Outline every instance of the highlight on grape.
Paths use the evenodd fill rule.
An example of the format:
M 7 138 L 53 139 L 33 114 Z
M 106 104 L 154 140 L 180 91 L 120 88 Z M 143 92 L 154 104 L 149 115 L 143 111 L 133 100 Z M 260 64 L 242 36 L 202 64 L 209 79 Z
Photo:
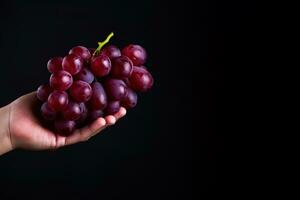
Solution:
M 47 64 L 47 68 L 51 75 L 48 83 L 38 87 L 37 92 L 37 97 L 41 102 L 41 107 L 40 111 L 43 119 L 51 122 L 55 131 L 62 135 L 70 135 L 77 128 L 84 126 L 100 117 L 114 114 L 119 111 L 121 106 L 130 109 L 136 106 L 138 97 L 136 92 L 147 92 L 153 85 L 153 78 L 151 74 L 145 66 L 147 54 L 144 48 L 139 45 L 131 44 L 125 47 L 121 51 L 117 46 L 111 45 L 106 45 L 114 34 L 112 33 L 102 42 L 98 42 L 98 48 L 87 48 L 83 46 L 77 46 L 71 49 L 66 57 L 55 57 L 49 60 Z

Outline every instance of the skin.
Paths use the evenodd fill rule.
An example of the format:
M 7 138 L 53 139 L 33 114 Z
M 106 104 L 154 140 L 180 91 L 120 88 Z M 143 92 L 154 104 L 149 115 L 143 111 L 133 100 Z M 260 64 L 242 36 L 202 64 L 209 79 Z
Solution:
M 18 148 L 32 150 L 41 150 L 56 149 L 64 146 L 86 141 L 92 137 L 99 133 L 107 127 L 117 123 L 115 122 L 126 114 L 126 109 L 122 107 L 117 114 L 107 116 L 104 118 L 99 118 L 90 124 L 80 129 L 76 129 L 72 135 L 66 137 L 58 135 L 57 133 L 53 132 L 41 125 L 41 122 L 38 118 L 36 113 L 37 109 L 38 101 L 36 97 L 36 93 L 33 92 L 20 97 L 5 107 L 0 108 L 0 155 Z

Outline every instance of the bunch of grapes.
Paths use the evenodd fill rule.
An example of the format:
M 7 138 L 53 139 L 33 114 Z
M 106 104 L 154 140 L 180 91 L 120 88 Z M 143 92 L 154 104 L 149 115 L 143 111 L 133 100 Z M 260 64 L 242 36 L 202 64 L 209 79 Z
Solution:
M 121 52 L 117 46 L 107 46 L 102 48 L 109 40 L 114 35 L 111 33 L 104 42 L 99 42 L 97 49 L 82 47 L 84 46 L 77 46 L 71 49 L 66 57 L 55 57 L 49 60 L 47 64 L 47 68 L 51 74 L 48 84 L 41 85 L 37 90 L 37 97 L 42 103 L 40 111 L 42 116 L 45 120 L 50 121 L 56 131 L 62 135 L 69 135 L 77 128 L 84 126 L 100 117 L 114 114 L 119 111 L 121 105 L 127 109 L 133 108 L 137 103 L 137 96 L 136 92 L 146 92 L 153 86 L 153 78 L 144 65 L 147 57 L 145 49 L 138 45 L 131 44 L 125 47 Z

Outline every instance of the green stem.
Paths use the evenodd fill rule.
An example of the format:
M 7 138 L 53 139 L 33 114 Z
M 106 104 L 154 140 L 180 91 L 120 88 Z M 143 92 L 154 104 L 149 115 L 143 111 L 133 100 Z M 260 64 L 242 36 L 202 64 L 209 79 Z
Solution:
M 114 36 L 114 34 L 115 33 L 111 32 L 106 39 L 102 42 L 98 42 L 98 46 L 94 53 L 93 52 L 93 57 L 100 52 L 101 48 L 106 44 L 107 44 L 112 36 Z

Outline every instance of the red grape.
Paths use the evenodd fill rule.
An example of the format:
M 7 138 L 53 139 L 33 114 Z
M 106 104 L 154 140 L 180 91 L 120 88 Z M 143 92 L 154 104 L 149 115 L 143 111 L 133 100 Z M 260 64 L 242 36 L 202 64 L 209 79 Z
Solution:
M 117 79 L 108 79 L 104 81 L 104 87 L 106 92 L 108 96 L 111 100 L 121 100 L 126 94 L 126 87 L 125 83 L 121 80 Z
M 50 80 L 50 85 L 53 89 L 57 90 L 64 91 L 71 87 L 73 80 L 72 76 L 69 72 L 65 71 L 58 71 L 51 75 Z
M 62 91 L 58 91 L 56 90 L 51 93 L 48 98 L 48 104 L 51 109 L 55 111 L 61 111 L 65 109 L 67 107 L 68 103 L 68 94 L 66 92 Z
M 56 116 L 56 112 L 52 110 L 49 106 L 47 102 L 44 102 L 42 106 L 41 107 L 41 113 L 44 119 L 49 120 L 54 120 Z
M 100 117 L 103 117 L 104 116 L 104 112 L 101 110 L 94 110 L 90 112 L 88 116 L 88 118 L 89 122 L 93 122 L 94 121 Z
M 78 126 L 80 126 L 85 125 L 82 123 L 84 123 L 88 115 L 88 110 L 85 103 L 80 103 L 79 106 L 80 106 L 81 114 L 80 118 L 75 121 Z
M 59 71 L 62 70 L 62 62 L 63 58 L 61 57 L 55 57 L 51 59 L 50 59 L 47 64 L 47 68 L 50 73 L 54 73 Z
M 130 83 L 130 87 L 136 91 L 142 92 L 146 92 L 147 91 L 152 87 L 153 83 L 153 78 L 151 74 L 146 70 L 140 67 L 133 66 L 133 71 L 130 77 L 129 78 Z
M 53 90 L 47 83 L 47 85 L 45 84 L 40 86 L 39 86 L 37 90 L 37 94 L 36 92 L 37 97 L 39 100 L 44 102 L 47 101 L 48 98 L 50 94 Z
M 73 98 L 74 99 L 78 102 L 85 102 L 89 100 L 92 95 L 92 90 L 91 86 L 87 83 L 79 80 L 80 81 L 74 81 L 74 82 L 70 89 L 70 94 Z
M 109 102 L 108 102 L 107 106 L 104 111 L 105 113 L 105 115 L 112 115 L 116 113 L 120 110 L 120 102 L 118 101 L 111 101 Z
M 77 46 L 73 48 L 69 51 L 69 54 L 74 54 L 78 56 L 87 63 L 91 57 L 91 53 L 90 52 L 86 47 L 81 46 Z
M 121 56 L 112 60 L 111 76 L 117 78 L 125 78 L 130 76 L 132 72 L 133 68 L 133 66 L 132 62 L 128 57 L 124 56 Z
M 72 101 L 68 103 L 68 105 L 64 111 L 63 110 L 63 115 L 64 119 L 69 120 L 75 120 L 79 119 L 82 113 L 81 113 L 82 111 L 79 104 L 75 102 Z
M 74 79 L 77 80 L 81 80 L 90 84 L 92 83 L 94 79 L 94 75 L 93 74 L 90 70 L 85 67 L 85 68 L 82 69 L 78 74 L 74 75 Z
M 67 120 L 63 120 L 59 119 L 61 120 L 56 120 L 54 126 L 55 124 L 55 127 L 59 134 L 64 135 L 62 136 L 67 136 L 69 135 L 74 131 L 76 123 L 73 121 Z
M 111 59 L 116 58 L 120 56 L 121 56 L 121 52 L 120 49 L 113 45 L 109 45 L 111 46 L 108 46 L 104 48 L 100 51 L 100 55 L 104 55 L 103 54 L 107 56 Z
M 131 44 L 131 45 L 126 46 L 122 51 L 122 55 L 124 55 L 128 57 L 132 61 L 134 65 L 143 65 L 145 63 L 147 56 L 146 52 L 144 48 L 138 45 Z
M 91 69 L 95 76 L 102 77 L 108 75 L 111 69 L 111 62 L 108 56 L 104 55 L 100 55 L 98 56 L 93 58 L 91 62 Z
M 105 91 L 101 83 L 97 82 L 93 82 L 91 85 L 93 93 L 91 98 L 90 101 L 90 105 L 93 110 L 105 109 L 104 108 L 106 107 L 107 103 L 107 96 Z
M 127 91 L 126 96 L 122 99 L 121 104 L 121 105 L 127 109 L 135 107 L 137 103 L 137 95 L 132 89 L 128 88 L 126 89 Z
M 63 70 L 67 71 L 68 72 L 73 75 L 79 73 L 83 67 L 83 60 L 78 56 L 74 54 L 69 54 L 63 58 L 62 65 Z

